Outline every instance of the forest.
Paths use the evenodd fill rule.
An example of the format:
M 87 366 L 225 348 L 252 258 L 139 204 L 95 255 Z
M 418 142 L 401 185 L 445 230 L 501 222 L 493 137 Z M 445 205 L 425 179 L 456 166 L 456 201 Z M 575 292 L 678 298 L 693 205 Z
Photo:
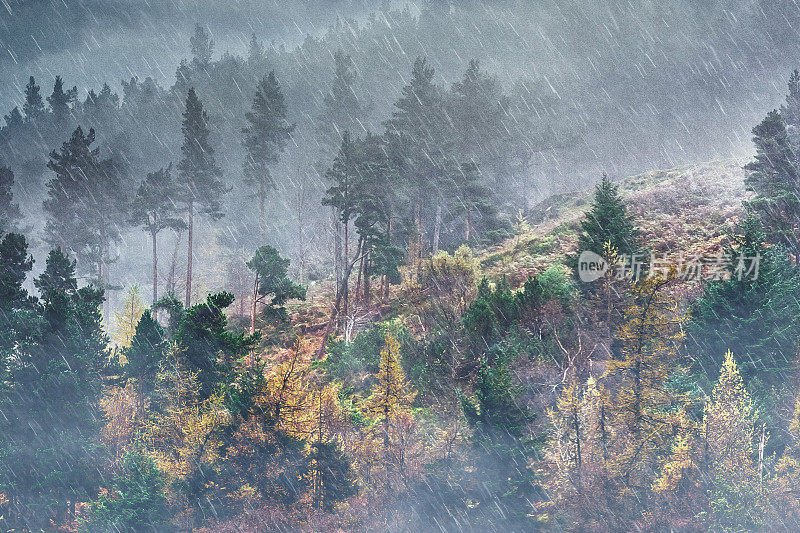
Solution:
M 797 531 L 800 525 L 800 66 L 790 51 L 800 10 L 770 2 L 735 2 L 694 12 L 688 2 L 648 6 L 645 14 L 613 1 L 543 3 L 385 3 L 349 18 L 320 7 L 330 26 L 289 46 L 249 30 L 243 54 L 218 50 L 216 40 L 231 41 L 213 23 L 191 22 L 170 82 L 135 75 L 79 89 L 68 80 L 81 69 L 45 76 L 31 67 L 14 95 L 0 73 L 0 104 L 10 103 L 0 134 L 0 530 L 9 532 L 474 531 Z M 6 2 L 1 29 L 27 19 L 36 42 L 36 18 L 62 11 Z M 596 49 L 576 34 L 550 39 L 565 21 L 589 24 Z M 0 38 L 12 58 L 29 53 L 14 30 Z M 546 62 L 526 71 L 526 48 L 536 39 Z M 594 70 L 576 78 L 579 57 L 588 58 Z

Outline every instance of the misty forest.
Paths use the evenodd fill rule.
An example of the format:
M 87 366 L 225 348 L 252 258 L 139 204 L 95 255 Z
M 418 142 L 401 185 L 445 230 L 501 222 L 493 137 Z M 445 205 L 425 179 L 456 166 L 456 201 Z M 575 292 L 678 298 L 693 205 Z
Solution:
M 800 5 L 790 0 L 458 0 L 286 0 L 149 0 L 1 0 L 0 5 L 0 363 L 0 530 L 12 532 L 523 531 L 798 531 L 800 523 Z

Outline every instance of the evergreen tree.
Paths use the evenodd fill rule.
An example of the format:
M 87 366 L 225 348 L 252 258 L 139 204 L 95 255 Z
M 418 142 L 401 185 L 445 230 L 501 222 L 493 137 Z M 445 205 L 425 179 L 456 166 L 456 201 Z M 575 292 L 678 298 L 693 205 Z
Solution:
M 433 82 L 434 70 L 422 57 L 415 59 L 409 85 L 405 86 L 390 119 L 386 123 L 389 151 L 400 176 L 401 182 L 406 189 L 412 206 L 412 218 L 416 232 L 415 238 L 420 244 L 420 255 L 423 232 L 423 215 L 432 204 L 436 215 L 431 241 L 435 254 L 436 248 L 444 200 L 441 189 L 443 181 L 452 165 L 451 148 L 452 135 L 441 90 Z
M 209 119 L 193 88 L 188 91 L 182 124 L 183 142 L 181 148 L 182 158 L 178 166 L 180 181 L 179 199 L 185 206 L 188 216 L 188 254 L 185 303 L 188 308 L 191 300 L 194 218 L 195 208 L 215 221 L 223 217 L 220 201 L 226 190 L 220 178 L 222 173 L 215 161 L 213 149 L 210 142 Z
M 4 232 L 9 232 L 14 230 L 17 221 L 22 218 L 22 214 L 20 210 L 19 205 L 13 202 L 14 173 L 11 169 L 0 164 L 0 235 Z
M 755 197 L 745 204 L 747 209 L 758 216 L 769 235 L 770 242 L 783 244 L 794 254 L 796 263 L 800 263 L 800 242 L 798 233 L 800 226 L 800 176 L 795 149 L 792 145 L 785 121 L 779 112 L 771 111 L 762 122 L 753 129 L 753 140 L 756 146 L 756 155 L 754 160 L 745 165 L 746 174 L 745 183 L 746 189 L 755 193 Z
M 114 479 L 111 492 L 91 504 L 89 513 L 90 517 L 84 526 L 84 531 L 113 533 L 126 532 L 138 532 L 154 531 L 165 532 L 175 530 L 170 522 L 171 514 L 165 493 L 166 479 L 152 458 L 140 452 L 134 452 L 127 455 L 124 460 L 122 473 Z
M 233 295 L 225 292 L 207 296 L 206 301 L 186 308 L 174 297 L 168 297 L 158 302 L 154 309 L 166 309 L 169 313 L 169 321 L 168 336 L 177 344 L 180 362 L 188 372 L 196 375 L 200 388 L 200 396 L 204 400 L 210 397 L 229 376 L 239 359 L 251 351 L 259 339 L 259 334 L 251 335 L 230 331 L 228 327 L 228 319 L 224 312 L 234 301 Z
M 255 322 L 257 310 L 259 303 L 264 304 L 262 312 L 267 318 L 286 320 L 285 303 L 291 299 L 305 299 L 306 292 L 304 288 L 292 282 L 286 275 L 287 269 L 290 261 L 281 257 L 276 249 L 268 245 L 259 248 L 252 259 L 247 262 L 247 267 L 255 273 L 250 329 L 251 335 L 255 333 Z M 270 301 L 266 302 L 267 297 Z
M 479 166 L 484 170 L 489 170 L 496 181 L 504 169 L 505 160 L 509 158 L 506 154 L 509 146 L 513 141 L 509 125 L 508 100 L 496 79 L 487 75 L 482 69 L 478 60 L 472 59 L 469 64 L 462 79 L 454 83 L 451 90 L 450 114 L 454 124 L 455 140 L 460 160 Z
M 45 242 L 77 257 L 82 270 L 87 273 L 95 284 L 104 289 L 110 288 L 109 264 L 115 259 L 111 256 L 111 245 L 120 239 L 120 224 L 125 217 L 126 204 L 120 176 L 111 159 L 100 159 L 99 150 L 91 147 L 95 140 L 95 133 L 92 128 L 86 135 L 79 126 L 62 146 L 60 150 L 51 152 L 47 167 L 56 174 L 47 183 L 48 195 L 42 206 L 48 218 L 45 228 Z
M 69 115 L 71 111 L 71 107 L 77 99 L 77 86 L 65 91 L 63 85 L 63 81 L 60 76 L 56 76 L 52 94 L 47 98 L 53 117 L 57 124 L 63 123 Z
M 246 153 L 244 168 L 245 183 L 255 189 L 254 194 L 259 199 L 261 243 L 266 241 L 266 218 L 265 205 L 268 193 L 276 187 L 269 168 L 278 162 L 279 156 L 283 152 L 295 126 L 287 121 L 287 110 L 282 92 L 273 70 L 258 83 L 251 111 L 245 114 L 247 124 L 243 130 L 244 138 L 243 143 Z
M 493 243 L 511 235 L 509 222 L 500 219 L 490 189 L 483 184 L 481 173 L 476 164 L 471 162 L 462 164 L 451 178 L 452 195 L 450 201 L 450 211 L 453 216 L 461 220 L 463 229 L 463 240 L 467 245 L 474 241 L 482 244 Z
M 204 69 L 208 67 L 212 59 L 214 44 L 215 44 L 207 29 L 198 23 L 195 27 L 194 34 L 190 37 L 191 53 L 193 57 L 192 63 L 195 67 L 199 67 Z
M 24 122 L 24 118 L 17 106 L 15 106 L 9 114 L 4 116 L 4 119 L 8 128 L 14 129 L 22 126 Z
M 1 460 L 0 475 L 4 488 L 17 502 L 18 516 L 29 529 L 49 528 L 51 518 L 60 524 L 68 511 L 74 519 L 76 502 L 89 500 L 98 486 L 100 473 L 96 466 L 104 457 L 97 442 L 101 421 L 98 405 L 102 391 L 101 373 L 108 358 L 108 339 L 102 331 L 99 307 L 103 299 L 103 291 L 90 286 L 78 289 L 74 275 L 75 263 L 55 249 L 49 255 L 45 271 L 34 283 L 42 295 L 40 323 L 35 343 L 20 344 L 16 355 L 17 361 L 9 379 L 8 392 L 2 395 L 4 417 L 0 417 Z
M 789 91 L 787 95 L 785 104 L 781 106 L 780 113 L 786 124 L 788 135 L 796 154 L 800 148 L 800 70 L 795 69 L 790 76 L 788 87 Z
M 757 375 L 769 382 L 783 382 L 794 364 L 798 343 L 796 331 L 800 328 L 800 306 L 795 295 L 800 289 L 800 274 L 790 263 L 781 246 L 769 247 L 764 245 L 765 235 L 758 221 L 752 217 L 744 220 L 733 238 L 733 246 L 724 251 L 724 255 L 728 257 L 731 274 L 728 279 L 711 280 L 707 283 L 703 294 L 694 304 L 688 329 L 689 345 L 699 368 L 700 376 L 714 376 L 721 363 L 719 355 L 727 352 L 726 346 L 733 347 L 732 351 L 745 377 L 750 378 Z
M 25 120 L 29 122 L 34 121 L 43 116 L 45 112 L 45 108 L 42 97 L 40 93 L 40 87 L 36 85 L 34 77 L 31 75 L 25 89 L 25 102 L 23 105 L 23 112 L 25 116 Z
M 628 214 L 626 206 L 619 193 L 618 186 L 614 185 L 604 173 L 601 183 L 597 185 L 591 207 L 581 222 L 581 232 L 578 239 L 578 253 L 589 250 L 602 256 L 606 242 L 610 242 L 619 255 L 625 256 L 638 253 L 640 249 L 638 243 L 638 231 L 633 222 L 633 216 Z
M 180 219 L 176 202 L 178 192 L 171 175 L 171 165 L 153 173 L 149 173 L 139 187 L 131 207 L 130 218 L 133 223 L 140 226 L 150 235 L 152 247 L 153 275 L 153 303 L 158 302 L 158 256 L 157 237 L 161 231 L 168 228 L 178 231 L 185 229 L 186 225 L 184 221 Z
M 338 49 L 334 54 L 334 76 L 330 91 L 324 96 L 324 110 L 318 120 L 318 132 L 321 144 L 326 152 L 323 157 L 324 161 L 333 156 L 341 144 L 345 132 L 357 132 L 364 131 L 364 125 L 369 109 L 369 104 L 363 104 L 355 94 L 354 85 L 357 76 L 352 58 Z

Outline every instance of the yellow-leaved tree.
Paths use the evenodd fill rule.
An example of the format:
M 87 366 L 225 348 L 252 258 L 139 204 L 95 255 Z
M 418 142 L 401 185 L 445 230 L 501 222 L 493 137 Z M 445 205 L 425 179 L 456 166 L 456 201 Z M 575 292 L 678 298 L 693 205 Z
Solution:
M 142 301 L 138 285 L 133 285 L 127 290 L 121 311 L 114 311 L 114 330 L 113 339 L 118 348 L 121 349 L 130 347 L 135 333 L 136 327 L 146 308 Z M 122 354 L 119 358 L 123 359 Z M 122 364 L 126 361 L 121 360 Z
M 382 442 L 383 461 L 386 472 L 385 487 L 389 487 L 391 474 L 396 472 L 405 482 L 408 478 L 406 454 L 391 450 L 394 445 L 406 449 L 411 445 L 408 440 L 416 429 L 410 410 L 417 392 L 406 379 L 401 364 L 400 343 L 391 333 L 387 333 L 380 353 L 379 370 L 377 376 L 378 382 L 365 402 L 363 410 L 374 422 L 372 427 L 371 438 Z
M 671 368 L 677 362 L 679 345 L 683 339 L 683 331 L 680 325 L 682 318 L 676 299 L 667 295 L 665 291 L 673 276 L 657 276 L 653 275 L 633 283 L 631 289 L 631 302 L 625 312 L 625 321 L 616 336 L 621 346 L 621 358 L 609 360 L 604 381 L 616 384 L 616 394 L 612 405 L 617 437 L 614 453 L 609 454 L 611 468 L 624 493 L 646 494 L 653 483 L 660 456 L 668 453 L 674 436 L 666 408 L 674 399 L 665 385 Z

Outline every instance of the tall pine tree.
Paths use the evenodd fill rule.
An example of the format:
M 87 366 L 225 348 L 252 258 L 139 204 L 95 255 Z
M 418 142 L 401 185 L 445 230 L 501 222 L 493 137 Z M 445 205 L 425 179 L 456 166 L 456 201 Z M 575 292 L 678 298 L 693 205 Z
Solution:
M 182 158 L 178 166 L 180 180 L 178 197 L 185 207 L 188 218 L 188 251 L 185 302 L 187 307 L 191 304 L 194 222 L 195 209 L 214 220 L 222 218 L 223 214 L 220 200 L 226 189 L 221 179 L 222 172 L 216 164 L 213 150 L 210 140 L 209 118 L 192 87 L 188 92 L 182 124 L 183 142 L 181 148 Z
M 295 128 L 295 124 L 289 124 L 283 95 L 273 70 L 258 83 L 251 111 L 245 114 L 247 124 L 243 130 L 244 137 L 243 142 L 246 153 L 244 164 L 245 183 L 255 189 L 254 194 L 258 199 L 260 211 L 260 243 L 264 245 L 266 238 L 266 217 L 265 206 L 268 193 L 276 187 L 269 168 L 277 162 Z

